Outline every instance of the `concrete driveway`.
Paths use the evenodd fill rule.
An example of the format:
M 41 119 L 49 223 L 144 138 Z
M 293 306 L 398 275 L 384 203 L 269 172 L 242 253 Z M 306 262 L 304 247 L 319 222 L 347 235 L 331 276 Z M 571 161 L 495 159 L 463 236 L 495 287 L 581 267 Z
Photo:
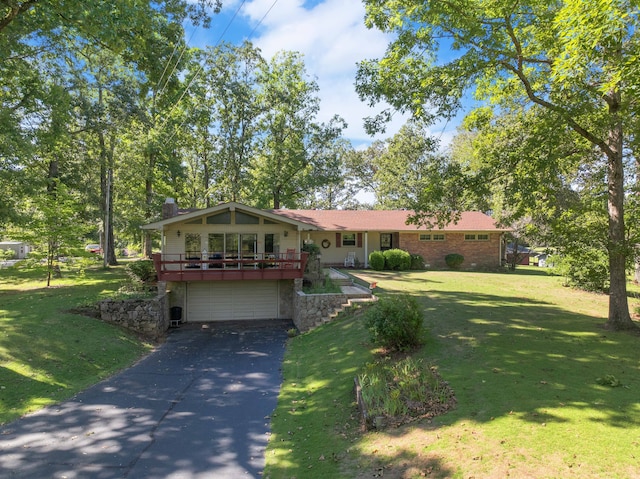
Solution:
M 206 328 L 186 325 L 172 331 L 166 342 L 150 355 L 130 369 L 87 390 L 71 400 L 0 427 L 0 477 L 5 478 L 163 478 L 259 478 L 265 463 L 264 453 L 270 430 L 270 415 L 276 406 L 281 380 L 281 367 L 289 323 L 279 322 L 213 324 Z

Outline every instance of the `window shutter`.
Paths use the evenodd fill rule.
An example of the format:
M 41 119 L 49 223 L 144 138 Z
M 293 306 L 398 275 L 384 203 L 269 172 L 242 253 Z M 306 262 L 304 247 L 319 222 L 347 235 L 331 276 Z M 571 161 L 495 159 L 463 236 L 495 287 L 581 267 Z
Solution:
M 360 248 L 362 247 L 363 239 L 363 234 L 361 233 L 357 233 L 357 247 Z
M 337 232 L 336 235 L 336 247 L 339 248 L 342 246 L 341 241 L 342 237 L 341 233 Z

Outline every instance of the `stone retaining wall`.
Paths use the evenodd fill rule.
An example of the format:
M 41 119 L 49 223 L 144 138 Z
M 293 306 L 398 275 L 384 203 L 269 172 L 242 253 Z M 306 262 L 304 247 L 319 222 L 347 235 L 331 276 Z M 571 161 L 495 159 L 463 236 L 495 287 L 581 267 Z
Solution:
M 103 321 L 118 325 L 131 330 L 142 334 L 156 341 L 163 336 L 169 327 L 168 299 L 166 294 L 161 294 L 152 299 L 108 300 L 100 301 L 100 316 Z
M 302 332 L 307 331 L 322 323 L 325 319 L 327 319 L 338 309 L 343 305 L 348 303 L 348 297 L 344 294 L 306 294 L 298 290 L 294 296 L 293 321 L 296 327 Z

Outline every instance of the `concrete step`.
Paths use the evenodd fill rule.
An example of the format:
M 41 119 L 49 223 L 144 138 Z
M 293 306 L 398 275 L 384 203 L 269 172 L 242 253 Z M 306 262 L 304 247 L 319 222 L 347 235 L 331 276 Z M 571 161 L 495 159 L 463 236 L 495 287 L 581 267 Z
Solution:
M 358 285 L 351 284 L 349 285 L 341 286 L 342 293 L 346 295 L 349 299 L 360 298 L 371 298 L 372 294 L 370 290 Z
M 365 303 L 374 302 L 378 299 L 370 293 L 367 297 L 361 297 L 349 298 L 348 303 L 343 303 L 340 307 L 335 309 L 328 317 L 323 318 L 315 323 L 315 328 L 333 321 L 337 317 L 343 312 L 359 303 Z M 360 312 L 355 314 L 361 314 L 361 310 Z
M 333 282 L 339 285 L 343 294 L 347 297 L 348 302 L 335 309 L 331 314 L 315 323 L 314 328 L 330 322 L 336 318 L 340 313 L 358 303 L 372 302 L 377 300 L 377 299 L 368 288 L 353 283 L 352 278 L 332 268 L 328 272 L 328 273 Z

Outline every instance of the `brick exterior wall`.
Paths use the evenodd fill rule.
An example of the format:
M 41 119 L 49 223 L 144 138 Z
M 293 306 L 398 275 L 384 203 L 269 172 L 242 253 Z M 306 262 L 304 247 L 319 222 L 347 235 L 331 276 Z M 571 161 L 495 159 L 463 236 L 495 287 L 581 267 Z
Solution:
M 464 241 L 465 233 L 445 233 L 445 241 L 419 241 L 419 233 L 401 233 L 399 237 L 399 248 L 407 251 L 412 254 L 420 254 L 431 269 L 442 269 L 447 267 L 444 258 L 451 253 L 456 253 L 464 256 L 464 262 L 460 268 L 464 269 L 485 268 L 496 268 L 500 266 L 500 251 L 501 233 L 490 233 L 488 241 Z

